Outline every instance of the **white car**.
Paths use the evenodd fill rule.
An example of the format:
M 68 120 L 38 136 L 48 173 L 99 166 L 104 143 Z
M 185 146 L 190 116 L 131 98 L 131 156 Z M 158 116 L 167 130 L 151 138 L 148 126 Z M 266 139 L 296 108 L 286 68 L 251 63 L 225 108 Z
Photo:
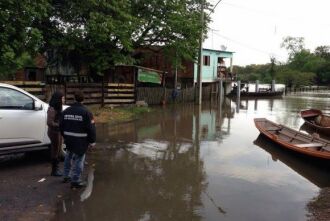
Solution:
M 46 149 L 50 147 L 50 141 L 47 134 L 47 130 L 48 128 L 46 124 L 48 104 L 20 88 L 8 84 L 0 83 L 0 155 L 5 154 L 30 151 Z

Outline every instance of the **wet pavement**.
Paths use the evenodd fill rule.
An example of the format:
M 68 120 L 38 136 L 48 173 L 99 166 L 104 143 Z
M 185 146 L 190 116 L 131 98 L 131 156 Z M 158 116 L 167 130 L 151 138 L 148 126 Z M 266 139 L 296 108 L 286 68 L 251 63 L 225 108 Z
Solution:
M 89 159 L 94 165 L 93 184 L 89 198 L 82 200 L 80 193 L 69 196 L 60 202 L 55 220 L 254 220 L 308 220 L 309 211 L 306 206 L 319 192 L 321 188 L 330 186 L 330 172 L 326 166 L 312 160 L 282 149 L 261 136 L 254 126 L 253 117 L 266 117 L 276 122 L 284 124 L 299 130 L 303 122 L 299 116 L 299 110 L 312 107 L 329 110 L 328 97 L 302 94 L 276 99 L 225 100 L 220 107 L 216 101 L 206 103 L 200 108 L 193 104 L 162 107 L 138 120 L 117 125 L 106 124 L 98 125 L 98 146 Z
M 24 155 L 24 154 L 5 156 L 0 156 L 0 221 L 39 221 L 50 220 L 55 214 L 56 203 L 61 199 L 64 193 L 71 192 L 69 186 L 61 183 L 61 178 L 53 177 L 50 176 L 50 168 L 49 157 L 44 153 L 36 153 Z

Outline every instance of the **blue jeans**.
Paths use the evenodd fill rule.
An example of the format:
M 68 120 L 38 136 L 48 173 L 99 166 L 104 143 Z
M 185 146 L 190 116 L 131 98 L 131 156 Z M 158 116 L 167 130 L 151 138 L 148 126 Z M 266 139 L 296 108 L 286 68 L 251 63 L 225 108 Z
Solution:
M 80 155 L 78 155 L 72 152 L 68 151 L 66 152 L 64 163 L 64 177 L 70 177 L 71 177 L 71 182 L 80 182 L 81 180 L 81 175 L 84 167 L 85 155 L 86 154 Z M 70 176 L 70 172 L 71 172 L 71 176 Z M 72 166 L 72 170 L 71 168 Z

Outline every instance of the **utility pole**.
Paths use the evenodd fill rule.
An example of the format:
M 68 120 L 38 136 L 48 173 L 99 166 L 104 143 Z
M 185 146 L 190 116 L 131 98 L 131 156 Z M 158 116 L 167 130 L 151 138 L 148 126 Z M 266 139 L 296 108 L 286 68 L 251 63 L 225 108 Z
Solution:
M 178 73 L 178 69 L 177 65 L 178 67 L 178 63 L 177 48 L 176 50 L 175 54 L 176 52 L 175 59 L 175 66 L 174 81 L 174 90 L 178 89 L 177 88 L 177 83 Z
M 202 101 L 202 72 L 203 60 L 202 51 L 203 35 L 204 17 L 204 0 L 201 0 L 201 30 L 199 42 L 199 54 L 198 59 L 199 63 L 197 75 L 197 95 L 196 104 L 201 105 Z

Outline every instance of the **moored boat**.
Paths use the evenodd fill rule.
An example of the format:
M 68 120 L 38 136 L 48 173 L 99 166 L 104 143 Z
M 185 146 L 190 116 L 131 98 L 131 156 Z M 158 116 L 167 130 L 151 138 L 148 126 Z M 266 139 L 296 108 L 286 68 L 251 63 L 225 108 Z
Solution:
M 240 94 L 241 97 L 273 97 L 282 96 L 284 92 L 285 91 L 267 91 L 251 92 L 241 91 Z M 233 90 L 234 91 L 230 91 L 232 92 L 227 95 L 229 96 L 237 96 L 237 92 Z
M 307 125 L 316 129 L 317 132 L 323 133 L 329 135 L 330 135 L 330 116 L 323 114 L 321 110 L 315 109 L 309 109 L 307 110 L 302 110 L 300 113 L 301 116 L 304 120 Z
M 285 148 L 290 149 L 290 150 L 316 158 L 330 160 L 330 141 L 325 139 L 320 138 L 317 134 L 313 136 L 300 132 L 280 124 L 275 123 L 264 118 L 255 118 L 254 121 L 257 128 L 260 132 L 271 140 Z

